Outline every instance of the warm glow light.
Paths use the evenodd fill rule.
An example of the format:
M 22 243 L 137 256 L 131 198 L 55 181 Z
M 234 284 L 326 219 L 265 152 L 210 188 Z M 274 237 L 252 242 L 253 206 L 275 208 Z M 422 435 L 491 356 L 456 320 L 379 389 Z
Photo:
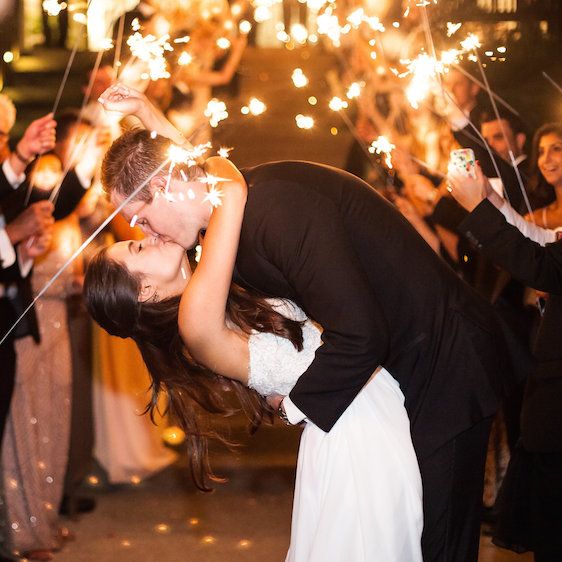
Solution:
M 311 116 L 307 116 L 300 114 L 299 114 L 295 116 L 295 120 L 298 128 L 305 129 L 311 129 L 314 125 L 314 120 Z
M 301 68 L 296 68 L 293 72 L 291 77 L 295 87 L 300 88 L 304 87 L 308 85 L 309 81 L 305 74 L 303 72 Z
M 186 51 L 185 51 L 183 52 L 182 52 L 178 59 L 178 63 L 180 66 L 184 66 L 190 64 L 193 60 L 193 58 L 191 54 Z
M 220 37 L 222 38 L 217 39 L 216 43 L 218 48 L 225 50 L 229 49 L 231 45 L 231 44 L 230 40 L 225 37 Z
M 3 59 L 5 63 L 9 63 L 13 62 L 14 58 L 14 56 L 13 52 L 9 51 L 5 51 L 3 55 Z

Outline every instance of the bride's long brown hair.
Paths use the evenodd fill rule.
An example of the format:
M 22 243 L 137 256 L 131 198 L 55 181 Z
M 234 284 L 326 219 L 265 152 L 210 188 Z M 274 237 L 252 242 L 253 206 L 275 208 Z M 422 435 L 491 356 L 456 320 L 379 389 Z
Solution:
M 250 420 L 250 431 L 254 433 L 264 420 L 272 422 L 273 413 L 263 397 L 239 382 L 216 374 L 195 362 L 184 347 L 178 331 L 179 295 L 156 302 L 138 302 L 142 276 L 130 272 L 125 266 L 108 257 L 106 247 L 95 255 L 90 262 L 86 273 L 83 292 L 87 308 L 96 322 L 110 334 L 124 338 L 131 337 L 138 346 L 151 377 L 151 400 L 146 409 L 153 418 L 161 393 L 165 392 L 168 399 L 167 409 L 186 434 L 187 446 L 191 472 L 196 486 L 203 491 L 211 491 L 208 481 L 221 481 L 211 470 L 208 452 L 209 438 L 215 438 L 224 443 L 230 444 L 226 439 L 202 425 L 202 412 L 227 416 L 242 408 Z M 227 317 L 246 334 L 256 331 L 272 333 L 288 339 L 300 352 L 303 344 L 301 323 L 287 318 L 277 312 L 265 298 L 250 293 L 233 283 L 227 303 Z M 227 395 L 235 395 L 240 407 L 232 407 Z

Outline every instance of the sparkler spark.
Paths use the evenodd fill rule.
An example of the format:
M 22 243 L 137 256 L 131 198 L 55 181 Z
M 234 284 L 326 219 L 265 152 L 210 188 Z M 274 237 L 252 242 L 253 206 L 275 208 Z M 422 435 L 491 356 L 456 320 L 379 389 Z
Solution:
M 158 80 L 162 78 L 169 78 L 170 74 L 168 70 L 167 62 L 164 56 L 166 51 L 174 51 L 169 42 L 169 35 L 167 34 L 158 38 L 151 34 L 143 36 L 140 31 L 137 31 L 128 38 L 127 42 L 133 55 L 147 64 L 148 68 L 148 72 L 145 77 L 151 80 Z
M 210 185 L 209 190 L 205 196 L 203 202 L 208 202 L 215 208 L 223 204 L 221 200 L 224 195 L 222 191 L 215 185 Z
M 393 168 L 391 154 L 392 150 L 396 148 L 386 137 L 381 135 L 375 140 L 371 144 L 368 149 L 370 153 L 383 154 L 385 155 L 385 163 L 388 168 L 391 169 Z
M 254 116 L 260 115 L 265 112 L 267 108 L 265 104 L 260 100 L 254 97 L 252 97 L 249 101 L 248 105 L 241 108 L 241 113 L 246 115 L 250 114 Z
M 204 114 L 209 120 L 210 125 L 214 128 L 217 127 L 219 122 L 227 118 L 228 114 L 226 104 L 216 98 L 214 98 L 209 101 L 205 110 Z
M 44 0 L 42 4 L 43 10 L 50 16 L 58 16 L 60 12 L 67 8 L 67 3 L 65 2 L 59 3 L 58 0 Z
M 221 147 L 217 152 L 218 155 L 223 158 L 229 158 L 230 153 L 233 149 L 232 147 L 226 148 L 228 147 Z
M 365 82 L 355 82 L 351 84 L 350 85 L 346 93 L 346 97 L 349 99 L 353 99 L 358 98 L 361 94 L 362 90 L 365 86 Z
M 200 159 L 212 146 L 210 142 L 204 144 L 198 145 L 188 149 L 182 147 L 174 144 L 170 145 L 168 152 L 168 157 L 171 162 L 175 164 L 186 164 L 190 166 L 196 165 L 198 159 Z
M 304 87 L 308 85 L 309 81 L 305 74 L 303 72 L 301 68 L 295 68 L 291 76 L 293 83 L 296 88 L 300 88 Z
M 459 30 L 463 23 L 459 23 L 447 22 L 447 37 L 451 37 L 453 35 Z
M 336 96 L 330 100 L 329 104 L 329 108 L 334 111 L 338 112 L 348 107 L 348 103 L 340 98 Z
M 472 51 L 477 49 L 481 47 L 481 42 L 477 35 L 470 33 L 466 39 L 460 42 L 461 47 L 466 51 Z
M 300 114 L 299 114 L 295 116 L 295 118 L 296 124 L 298 128 L 305 129 L 311 129 L 314 125 L 314 120 L 311 116 L 307 116 Z
M 178 65 L 183 66 L 189 65 L 189 64 L 193 62 L 193 58 L 191 54 L 184 50 L 178 58 Z

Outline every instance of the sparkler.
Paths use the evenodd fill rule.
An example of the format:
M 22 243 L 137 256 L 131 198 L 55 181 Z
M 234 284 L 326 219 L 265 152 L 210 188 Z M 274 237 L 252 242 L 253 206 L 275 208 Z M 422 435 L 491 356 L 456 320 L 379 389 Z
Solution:
M 386 137 L 381 135 L 375 140 L 371 144 L 369 148 L 369 152 L 379 154 L 379 155 L 384 154 L 385 158 L 385 164 L 389 169 L 393 169 L 392 161 L 392 157 L 391 152 L 397 147 L 389 141 Z
M 67 8 L 67 3 L 65 2 L 59 3 L 58 0 L 44 0 L 42 4 L 43 10 L 50 16 L 58 16 L 60 12 Z
M 459 23 L 447 22 L 447 37 L 451 37 L 453 35 L 459 30 L 463 23 Z
M 125 14 L 122 14 L 119 19 L 117 39 L 115 47 L 113 69 L 117 80 L 119 72 L 120 60 L 124 30 Z
M 217 127 L 219 122 L 227 118 L 228 114 L 226 104 L 216 98 L 214 98 L 209 101 L 205 110 L 204 114 L 209 120 L 210 125 L 214 128 Z
M 234 149 L 231 147 L 229 148 L 225 147 L 221 147 L 217 152 L 218 155 L 223 158 L 229 158 L 230 154 L 230 152 Z
M 562 94 L 562 89 L 547 73 L 543 71 L 542 74 L 547 80 L 552 85 L 557 89 L 560 94 Z
M 533 213 L 519 169 L 505 130 L 504 123 L 500 115 L 486 74 L 483 67 L 477 50 L 481 45 L 477 36 L 473 35 L 469 35 L 465 41 L 461 42 L 461 46 L 466 49 L 472 48 L 473 52 L 476 57 L 483 81 L 491 103 L 494 113 L 499 125 L 508 150 L 510 162 L 514 170 L 522 196 L 529 214 L 534 223 Z M 496 168 L 498 176 L 501 180 L 501 175 L 498 170 L 492 155 L 492 159 Z M 506 190 L 504 189 L 505 197 L 509 203 L 509 196 Z
M 314 125 L 314 120 L 311 116 L 307 116 L 300 114 L 299 114 L 295 116 L 295 118 L 296 124 L 298 128 L 305 129 L 311 129 Z
M 254 97 L 252 97 L 249 101 L 248 105 L 241 108 L 241 113 L 246 115 L 250 114 L 254 116 L 260 115 L 265 112 L 267 108 L 265 104 L 260 100 Z
M 158 38 L 151 34 L 143 36 L 140 31 L 135 31 L 135 33 L 128 38 L 127 42 L 133 55 L 147 64 L 148 68 L 148 73 L 143 73 L 140 78 L 150 78 L 150 80 L 157 80 L 170 77 L 166 60 L 164 55 L 168 51 L 174 51 L 169 42 L 169 35 L 164 35 Z M 133 29 L 137 28 L 136 24 Z
M 303 88 L 309 84 L 309 80 L 303 72 L 301 68 L 295 68 L 291 76 L 293 83 L 296 88 Z

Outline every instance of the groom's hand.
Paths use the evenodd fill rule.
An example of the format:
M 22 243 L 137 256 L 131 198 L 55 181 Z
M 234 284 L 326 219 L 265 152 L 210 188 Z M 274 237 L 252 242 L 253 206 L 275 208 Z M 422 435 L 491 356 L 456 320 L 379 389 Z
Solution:
M 282 401 L 284 397 L 284 396 L 277 394 L 272 394 L 268 396 L 267 396 L 266 400 L 269 406 L 276 412 L 277 412 Z

